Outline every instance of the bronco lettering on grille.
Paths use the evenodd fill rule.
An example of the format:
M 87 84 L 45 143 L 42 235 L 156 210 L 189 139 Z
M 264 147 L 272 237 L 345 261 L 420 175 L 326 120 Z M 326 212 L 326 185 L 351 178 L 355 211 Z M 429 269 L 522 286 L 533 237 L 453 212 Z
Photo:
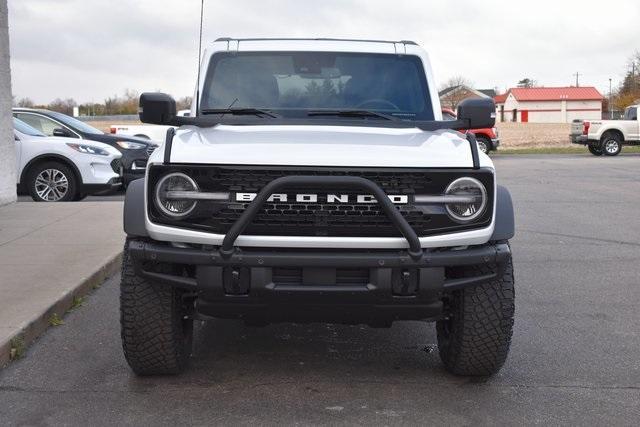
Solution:
M 377 202 L 372 195 L 359 195 L 337 194 L 326 194 L 326 203 L 357 203 L 368 204 Z M 298 194 L 290 195 L 283 193 L 273 193 L 268 200 L 270 202 L 283 202 L 294 201 L 298 203 L 318 203 L 318 194 Z M 250 202 L 254 200 L 257 194 L 258 193 L 235 193 L 235 202 Z M 388 195 L 389 199 L 395 204 L 408 204 L 408 195 Z

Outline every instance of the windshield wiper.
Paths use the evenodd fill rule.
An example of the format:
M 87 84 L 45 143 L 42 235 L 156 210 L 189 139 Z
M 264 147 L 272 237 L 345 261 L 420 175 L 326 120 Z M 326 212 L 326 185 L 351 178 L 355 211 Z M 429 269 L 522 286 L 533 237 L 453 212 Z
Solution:
M 224 108 L 220 109 L 204 109 L 200 111 L 203 114 L 220 114 L 221 116 L 225 114 L 240 115 L 246 115 L 267 116 L 273 118 L 279 118 L 280 116 L 268 110 L 265 110 L 253 108 Z
M 399 120 L 398 118 L 390 115 L 373 111 L 367 110 L 318 110 L 316 111 L 309 111 L 307 116 L 334 116 L 343 117 L 364 118 L 371 117 L 375 118 L 379 118 L 389 120 Z

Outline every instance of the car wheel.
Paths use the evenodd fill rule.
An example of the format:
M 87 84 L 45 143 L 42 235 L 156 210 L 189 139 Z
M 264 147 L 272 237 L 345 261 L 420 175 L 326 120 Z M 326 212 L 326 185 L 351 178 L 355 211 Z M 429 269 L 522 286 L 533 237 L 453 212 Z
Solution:
M 72 170 L 67 166 L 59 162 L 46 162 L 33 167 L 29 174 L 29 192 L 33 200 L 39 202 L 58 202 L 73 201 L 76 196 L 78 186 L 76 177 Z
M 604 155 L 609 156 L 614 156 L 618 155 L 621 151 L 622 147 L 622 140 L 618 134 L 614 133 L 605 133 L 602 139 L 602 148 Z
M 189 300 L 193 308 L 193 298 L 189 299 L 185 298 L 184 291 L 162 284 L 153 283 L 137 274 L 129 250 L 129 241 L 126 241 L 124 250 L 120 292 L 120 312 L 122 344 L 125 358 L 132 370 L 138 375 L 153 375 L 176 374 L 182 372 L 187 365 L 191 353 L 193 330 L 193 319 L 189 310 Z M 175 273 L 170 267 L 162 265 L 147 266 L 163 273 Z
M 489 376 L 497 373 L 506 360 L 509 351 L 514 320 L 514 279 L 511 259 L 509 259 L 500 275 L 492 281 L 453 292 L 446 301 L 448 317 L 436 323 L 439 352 L 446 369 L 453 374 L 467 376 Z M 494 273 L 497 266 L 472 266 L 457 271 L 463 278 Z
M 476 136 L 476 139 L 479 150 L 486 154 L 488 154 L 491 149 L 492 145 L 489 139 L 485 137 L 481 136 Z
M 589 152 L 595 156 L 602 156 L 603 152 L 602 147 L 597 145 L 593 145 L 589 144 L 588 147 Z

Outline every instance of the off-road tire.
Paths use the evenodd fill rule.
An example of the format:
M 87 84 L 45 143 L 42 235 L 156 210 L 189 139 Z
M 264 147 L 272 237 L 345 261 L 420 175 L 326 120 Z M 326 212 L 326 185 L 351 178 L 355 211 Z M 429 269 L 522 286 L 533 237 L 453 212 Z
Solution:
M 601 146 L 599 145 L 593 145 L 589 144 L 588 147 L 589 152 L 595 156 L 601 156 L 603 155 L 603 151 Z
M 503 274 L 490 282 L 453 292 L 448 301 L 448 318 L 438 321 L 436 325 L 439 353 L 446 369 L 453 374 L 467 376 L 489 376 L 498 372 L 506 360 L 509 350 L 514 320 L 514 280 L 512 263 L 510 258 L 505 265 Z M 484 266 L 467 267 L 463 275 L 484 275 L 496 270 L 496 266 Z
M 191 352 L 193 328 L 193 320 L 186 317 L 187 311 L 182 291 L 163 284 L 154 284 L 141 277 L 137 276 L 128 250 L 129 240 L 124 247 L 120 294 L 121 336 L 125 358 L 133 371 L 140 376 L 175 374 L 182 372 L 187 365 Z M 167 273 L 168 268 L 159 266 L 158 270 Z
M 601 139 L 601 145 L 604 156 L 615 156 L 619 154 L 622 150 L 622 139 L 618 133 L 614 132 L 605 132 Z M 609 148 L 609 144 L 615 144 L 615 150 L 611 151 Z

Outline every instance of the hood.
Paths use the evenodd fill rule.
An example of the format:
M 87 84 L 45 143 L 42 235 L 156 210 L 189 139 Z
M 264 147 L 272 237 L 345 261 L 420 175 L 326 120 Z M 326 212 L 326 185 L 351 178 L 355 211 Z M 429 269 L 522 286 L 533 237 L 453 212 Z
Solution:
M 43 147 L 66 147 L 67 144 L 74 144 L 91 146 L 103 149 L 115 158 L 121 158 L 122 153 L 110 145 L 101 142 L 90 140 L 83 140 L 75 138 L 60 137 L 38 136 L 27 135 L 14 130 L 14 131 L 21 140 L 34 142 Z
M 118 141 L 124 141 L 135 142 L 143 144 L 148 146 L 149 145 L 157 146 L 158 144 L 148 139 L 138 137 L 119 135 L 105 133 L 103 134 L 85 134 L 85 139 L 88 139 L 103 142 L 109 144 L 114 144 Z
M 450 168 L 471 167 L 473 163 L 469 143 L 462 134 L 449 130 L 428 132 L 415 128 L 397 128 L 307 125 L 282 126 L 276 125 L 244 126 L 218 125 L 211 128 L 202 128 L 187 126 L 178 129 L 173 141 L 170 161 L 174 163 L 267 165 L 367 167 L 433 167 Z M 480 152 L 480 166 L 493 167 L 490 159 Z M 161 161 L 164 149 L 154 151 L 151 161 Z

